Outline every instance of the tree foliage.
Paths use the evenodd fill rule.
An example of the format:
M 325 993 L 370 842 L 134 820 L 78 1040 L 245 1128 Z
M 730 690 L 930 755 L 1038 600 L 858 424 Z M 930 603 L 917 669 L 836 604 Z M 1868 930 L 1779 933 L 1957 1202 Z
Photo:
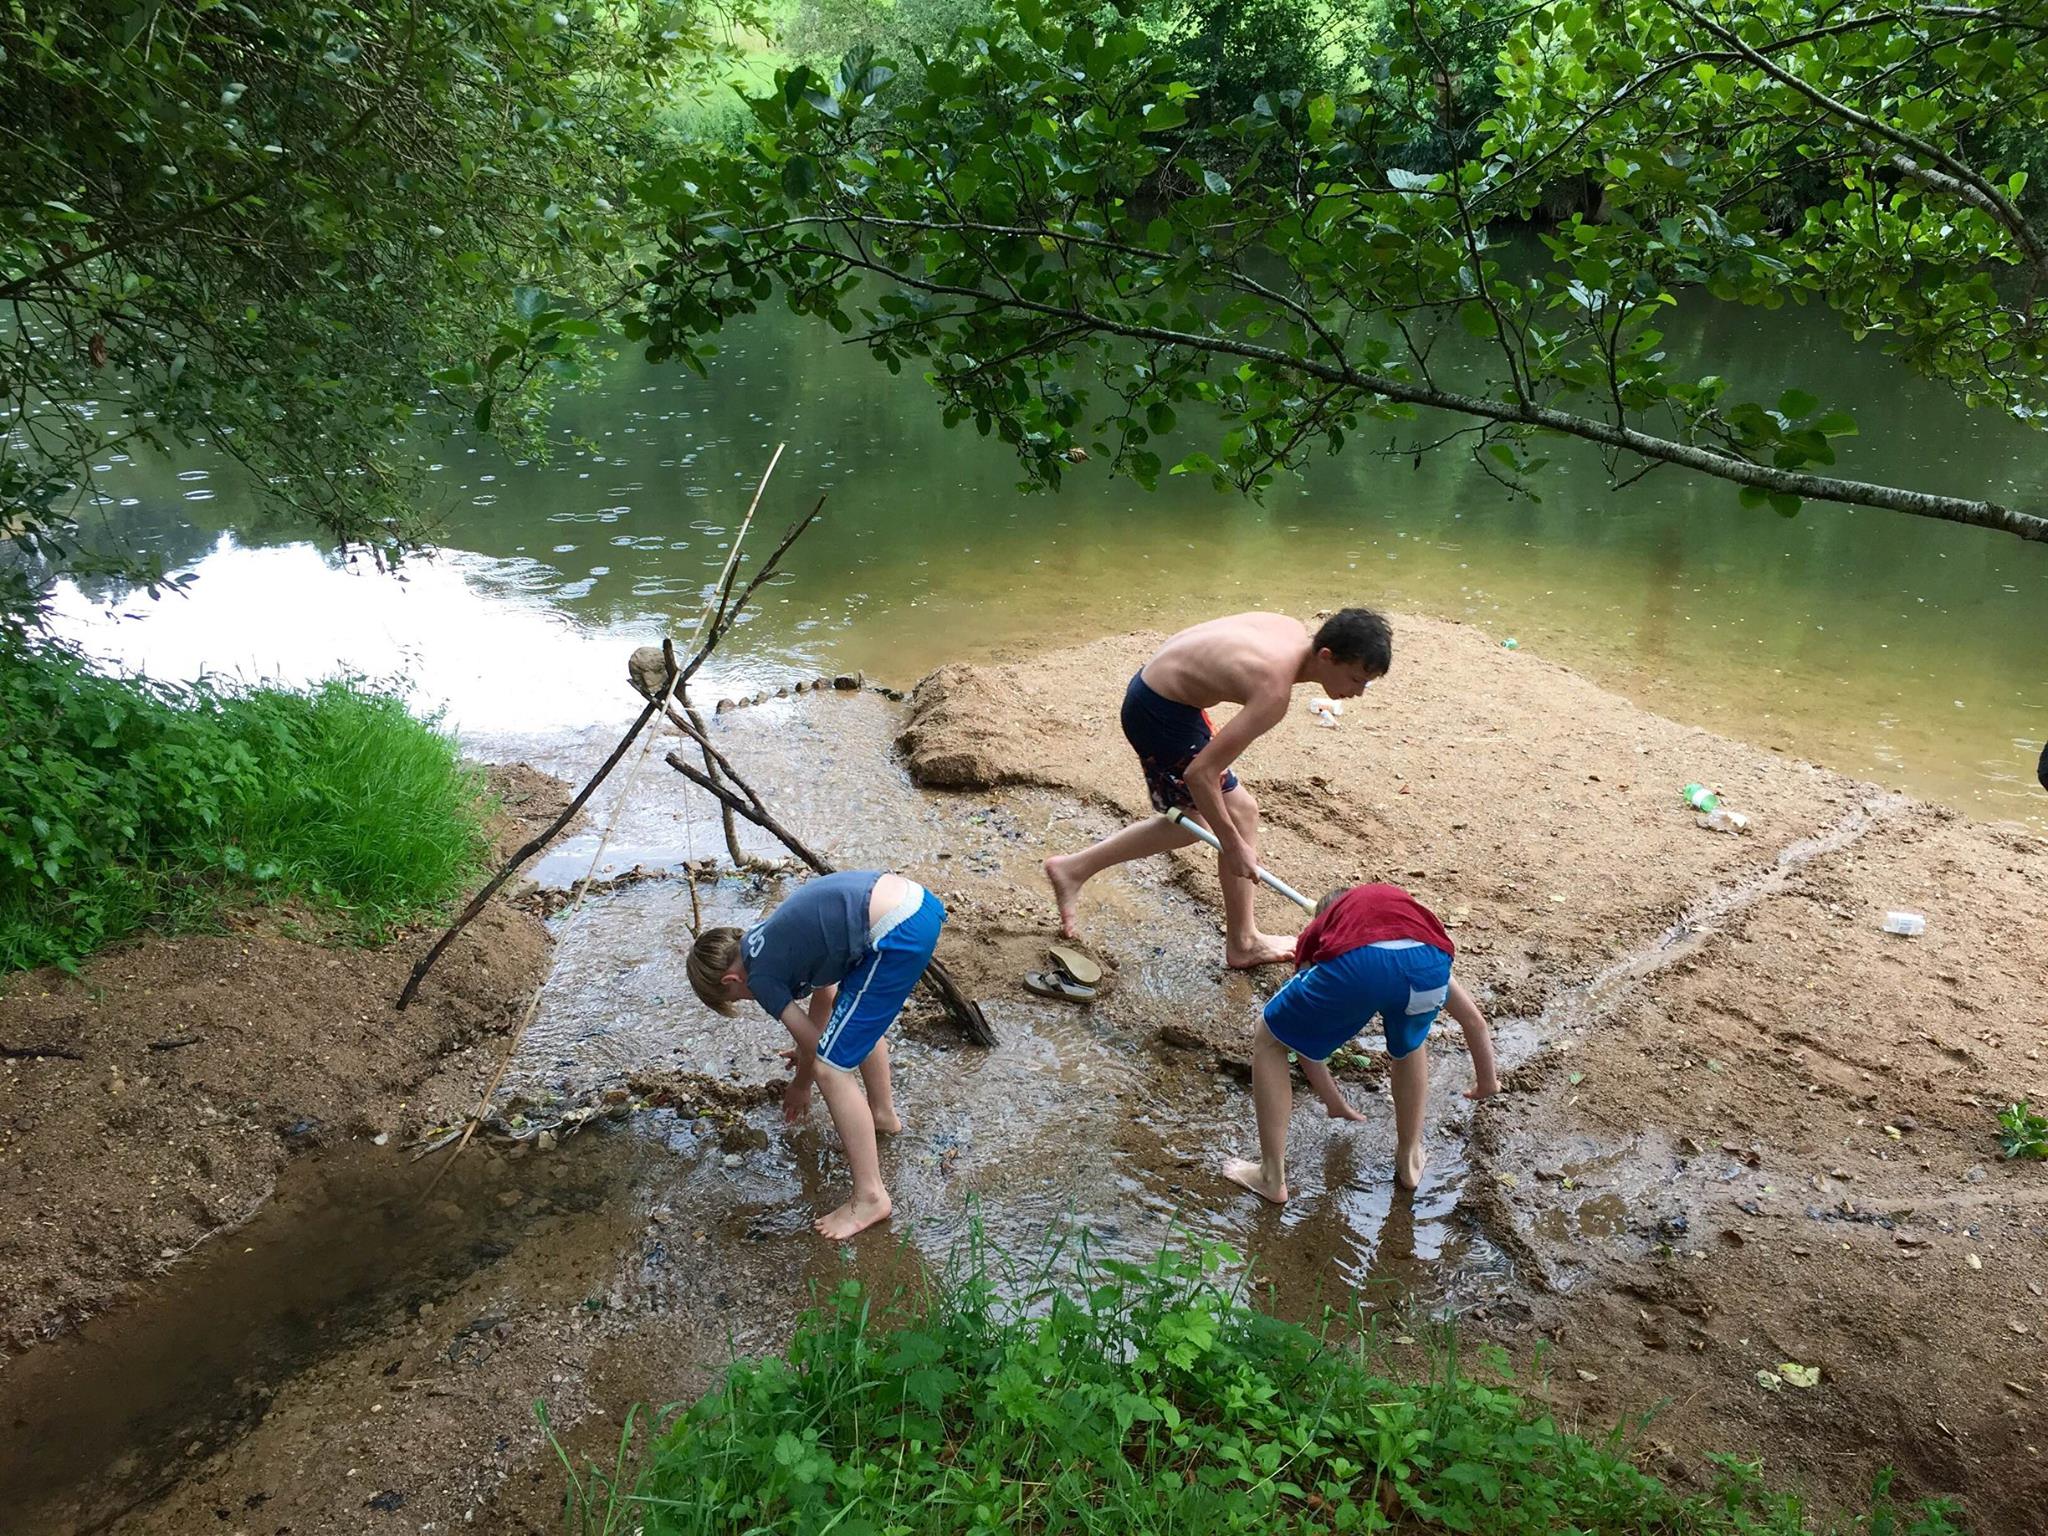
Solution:
M 651 148 L 650 122 L 679 67 L 708 56 L 711 40 L 675 8 L 572 0 L 536 7 L 496 0 L 207 0 L 0 0 L 0 304 L 0 535 L 43 555 L 77 555 L 71 515 L 95 460 L 138 445 L 209 441 L 247 463 L 276 498 L 338 539 L 404 545 L 422 525 L 394 438 L 432 418 L 516 430 L 533 393 L 571 369 L 600 312 L 630 288 L 629 259 L 640 233 L 631 198 L 632 174 Z
M 2048 229 L 2026 210 L 2024 173 L 1983 155 L 2048 137 L 2048 0 L 1986 5 L 1775 0 L 1554 0 L 1509 14 L 1490 0 L 1425 0 L 1386 11 L 1381 80 L 1341 92 L 1268 91 L 1228 122 L 1195 121 L 1197 91 L 1133 0 L 1004 0 L 904 89 L 889 61 L 856 50 L 832 76 L 798 67 L 754 107 L 758 127 L 741 154 L 671 164 L 650 190 L 669 218 L 638 329 L 654 355 L 693 357 L 700 338 L 776 293 L 864 342 L 892 370 L 914 361 L 937 386 L 948 422 L 971 422 L 1015 445 L 1032 481 L 1054 483 L 1078 449 L 1104 453 L 1146 485 L 1170 470 L 1163 448 L 1188 409 L 1217 435 L 1170 466 L 1256 491 L 1319 445 L 1335 450 L 1370 422 L 1448 411 L 1414 427 L 1417 447 L 1459 441 L 1507 484 L 1524 487 L 1543 433 L 1597 443 L 1617 484 L 1666 465 L 1716 476 L 1791 515 L 1806 498 L 1862 504 L 2048 538 L 2048 517 L 1970 497 L 1865 483 L 1833 474 L 1837 443 L 1856 428 L 1813 387 L 1759 392 L 1729 371 L 1690 376 L 1666 357 L 1662 317 L 1689 290 L 1745 305 L 1826 304 L 1856 333 L 1973 402 L 2037 425 L 2048 418 Z M 1469 71 L 1475 31 L 1494 60 L 1490 115 L 1442 135 L 1440 165 L 1417 165 L 1418 117 L 1438 110 L 1428 89 L 1386 89 L 1385 80 L 1452 82 Z M 1586 190 L 1587 211 L 1540 222 L 1559 188 Z

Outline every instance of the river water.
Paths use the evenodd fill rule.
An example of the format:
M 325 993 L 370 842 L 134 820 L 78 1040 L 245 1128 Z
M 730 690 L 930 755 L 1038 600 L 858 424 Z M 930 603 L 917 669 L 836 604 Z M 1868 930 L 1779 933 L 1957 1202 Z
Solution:
M 620 717 L 622 649 L 691 621 L 774 443 L 790 444 L 763 506 L 763 533 L 778 531 L 822 493 L 827 510 L 724 663 L 739 687 L 852 667 L 904 686 L 936 663 L 1259 606 L 1306 612 L 1351 601 L 1468 620 L 1577 668 L 1653 708 L 1988 816 L 2042 821 L 2048 809 L 2031 772 L 2048 719 L 2048 547 L 1890 513 L 1811 505 L 1793 519 L 1739 506 L 1731 488 L 1662 471 L 1617 494 L 1593 453 L 1552 444 L 1538 503 L 1512 500 L 1455 447 L 1414 462 L 1368 432 L 1255 505 L 1179 478 L 1150 495 L 1092 463 L 1075 467 L 1058 495 L 1019 495 L 1016 465 L 1001 443 L 941 427 L 927 387 L 792 314 L 768 311 L 733 327 L 708 379 L 626 357 L 563 403 L 550 462 L 510 462 L 463 436 L 430 450 L 446 552 L 397 579 L 338 563 L 286 526 L 258 524 L 239 473 L 202 448 L 173 463 L 109 460 L 97 476 L 96 532 L 197 571 L 191 597 L 154 603 L 121 591 L 59 588 L 62 625 L 107 653 L 158 673 L 317 676 L 339 665 L 408 677 L 473 741 L 577 729 Z M 1676 317 L 1666 342 L 1678 366 L 1732 373 L 1765 399 L 1798 382 L 1858 416 L 1838 470 L 1854 477 L 2048 503 L 2048 438 L 1953 399 L 1854 348 L 1825 315 L 1702 308 Z

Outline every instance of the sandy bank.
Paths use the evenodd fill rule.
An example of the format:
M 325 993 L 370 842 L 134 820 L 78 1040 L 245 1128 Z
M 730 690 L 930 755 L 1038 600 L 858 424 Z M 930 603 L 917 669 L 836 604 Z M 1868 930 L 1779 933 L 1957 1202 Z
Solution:
M 2048 1165 L 2000 1162 L 1994 1111 L 2013 1097 L 2048 1098 L 2048 842 L 2019 828 L 1975 823 L 1811 765 L 1655 716 L 1565 670 L 1460 625 L 1399 621 L 1395 670 L 1329 730 L 1301 706 L 1237 766 L 1264 813 L 1263 861 L 1307 892 L 1361 877 L 1401 881 L 1445 915 L 1491 1011 L 1532 1030 L 1539 1046 L 1506 1095 L 1474 1116 L 1471 1209 L 1516 1261 L 1534 1309 L 1478 1318 L 1528 1359 L 1535 1338 L 1551 1341 L 1550 1387 L 1564 1411 L 1595 1426 L 1668 1404 L 1649 1432 L 1682 1476 L 1709 1450 L 1759 1455 L 1832 1500 L 1852 1501 L 1887 1462 L 1916 1490 L 1963 1495 L 1980 1531 L 2036 1531 L 2047 1494 Z M 1145 813 L 1143 785 L 1116 723 L 1122 685 L 1159 637 L 1133 634 L 985 666 L 949 666 L 919 685 L 901 743 L 914 778 L 950 790 L 1050 787 L 1130 817 Z M 1755 819 L 1747 838 L 1701 831 L 1678 795 L 1686 781 L 1706 782 Z M 1144 897 L 1129 876 L 1112 871 L 1082 896 L 1083 931 Z M 1227 1058 L 1243 1044 L 1239 1010 L 1185 1021 Z M 1215 906 L 1212 854 L 1175 854 L 1181 883 Z M 1905 941 L 1880 930 L 1890 907 L 1925 913 L 1927 936 Z M 1759 1383 L 1785 1361 L 1821 1367 L 1818 1389 Z M 1261 896 L 1264 923 L 1291 933 L 1302 919 L 1277 898 Z

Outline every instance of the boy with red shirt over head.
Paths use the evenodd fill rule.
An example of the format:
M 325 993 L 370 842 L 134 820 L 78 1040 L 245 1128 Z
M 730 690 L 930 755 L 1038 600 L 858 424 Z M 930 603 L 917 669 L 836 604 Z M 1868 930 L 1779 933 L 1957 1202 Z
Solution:
M 1259 1161 L 1233 1159 L 1224 1164 L 1224 1175 L 1276 1205 L 1289 1199 L 1283 1163 L 1293 1094 L 1287 1052 L 1293 1051 L 1327 1105 L 1335 1090 L 1322 1063 L 1379 1017 L 1390 1053 L 1397 1142 L 1396 1181 L 1402 1188 L 1415 1189 L 1427 1158 L 1422 1142 L 1427 1083 L 1426 1036 L 1440 1009 L 1447 1008 L 1460 1025 L 1476 1076 L 1467 1098 L 1481 1100 L 1500 1090 L 1489 1026 L 1470 994 L 1450 975 L 1455 946 L 1434 914 L 1403 889 L 1388 883 L 1344 887 L 1327 895 L 1294 945 L 1298 971 L 1265 1007 L 1252 1052 L 1253 1092 L 1260 1147 Z

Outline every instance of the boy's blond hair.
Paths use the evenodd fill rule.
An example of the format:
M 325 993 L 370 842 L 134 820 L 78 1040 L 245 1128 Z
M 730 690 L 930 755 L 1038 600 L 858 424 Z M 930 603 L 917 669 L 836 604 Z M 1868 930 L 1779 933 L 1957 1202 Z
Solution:
M 1356 887 L 1350 883 L 1333 888 L 1323 896 L 1314 909 L 1314 916 L 1319 917 L 1325 913 L 1341 898 Z
M 724 977 L 739 967 L 742 933 L 737 927 L 720 927 L 702 931 L 694 942 L 686 963 L 687 976 L 695 993 L 704 1004 L 722 1015 L 731 1016 L 735 1009 L 725 994 Z

